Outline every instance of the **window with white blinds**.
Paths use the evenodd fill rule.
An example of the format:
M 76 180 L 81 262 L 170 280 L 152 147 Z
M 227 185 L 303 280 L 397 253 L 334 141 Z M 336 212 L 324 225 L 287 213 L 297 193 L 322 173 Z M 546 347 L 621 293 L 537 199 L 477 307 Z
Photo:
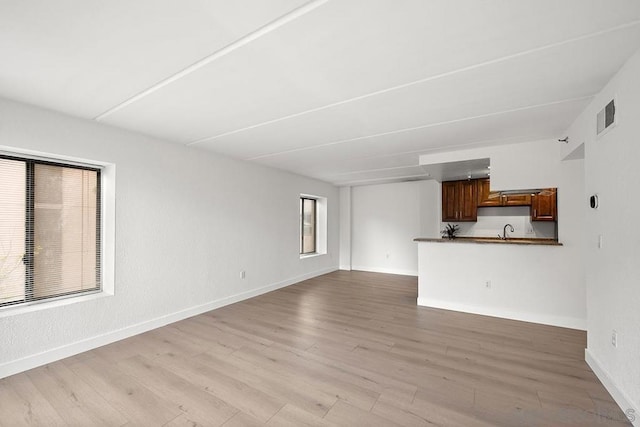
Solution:
M 0 306 L 30 303 L 36 301 L 97 291 L 101 289 L 100 218 L 100 169 L 31 159 L 0 155 Z

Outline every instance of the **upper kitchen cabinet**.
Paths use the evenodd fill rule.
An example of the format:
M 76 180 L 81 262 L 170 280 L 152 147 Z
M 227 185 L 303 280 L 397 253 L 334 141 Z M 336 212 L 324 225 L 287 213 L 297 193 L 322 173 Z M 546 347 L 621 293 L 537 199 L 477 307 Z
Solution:
M 486 179 L 478 179 L 478 207 L 502 206 L 501 198 L 499 192 L 490 192 L 490 181 L 487 177 Z
M 530 206 L 532 202 L 530 194 L 516 194 L 502 195 L 498 192 L 494 192 L 490 191 L 490 179 L 485 178 L 483 179 L 478 179 L 478 207 L 518 206 Z
M 442 221 L 477 221 L 478 193 L 478 184 L 477 180 L 466 180 L 462 181 L 451 181 L 442 183 Z
M 557 188 L 549 188 L 543 190 L 539 193 L 532 196 L 531 213 L 531 217 L 532 221 L 557 221 Z
M 451 181 L 449 182 L 442 182 L 442 221 L 456 221 L 458 215 L 457 192 L 457 181 Z
M 465 221 L 477 221 L 477 211 L 479 207 L 497 207 L 530 206 L 531 221 L 557 221 L 557 188 L 549 188 L 541 190 L 532 190 L 528 192 L 505 191 L 504 194 L 490 191 L 490 182 L 489 178 L 442 182 L 442 221 L 460 222 Z
M 510 195 L 504 195 L 501 197 L 502 201 L 502 206 L 530 206 L 532 203 L 532 196 L 529 194 L 512 194 Z

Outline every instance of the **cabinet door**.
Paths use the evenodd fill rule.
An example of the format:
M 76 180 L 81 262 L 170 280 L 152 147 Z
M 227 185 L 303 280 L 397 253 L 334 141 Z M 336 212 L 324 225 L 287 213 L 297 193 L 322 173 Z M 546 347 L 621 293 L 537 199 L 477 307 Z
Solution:
M 537 194 L 532 198 L 531 215 L 532 221 L 557 221 L 557 188 L 551 188 L 549 189 L 544 189 L 541 193 Z
M 453 181 L 449 182 L 442 182 L 442 221 L 457 221 L 458 210 L 457 205 L 457 182 Z
M 523 195 L 506 195 L 502 197 L 502 206 L 530 206 L 532 203 L 532 199 L 530 194 L 525 194 Z
M 478 206 L 477 201 L 477 180 L 469 180 L 467 181 L 458 181 L 458 208 L 459 212 L 458 217 L 458 221 L 477 221 L 477 210 Z
M 499 193 L 490 191 L 490 179 L 478 179 L 478 207 L 501 206 L 501 200 Z

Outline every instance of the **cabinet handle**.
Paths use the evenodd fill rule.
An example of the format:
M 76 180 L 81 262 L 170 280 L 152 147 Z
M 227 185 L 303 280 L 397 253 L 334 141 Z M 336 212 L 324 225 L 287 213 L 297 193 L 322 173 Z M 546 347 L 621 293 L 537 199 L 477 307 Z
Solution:
M 536 209 L 534 209 L 534 217 L 538 216 L 536 214 Z

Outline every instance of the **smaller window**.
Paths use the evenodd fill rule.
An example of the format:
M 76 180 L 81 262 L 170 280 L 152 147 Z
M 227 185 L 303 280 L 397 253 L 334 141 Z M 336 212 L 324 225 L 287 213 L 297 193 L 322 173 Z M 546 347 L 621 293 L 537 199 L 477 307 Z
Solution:
M 317 220 L 317 201 L 318 200 L 306 197 L 301 197 L 300 202 L 300 219 L 301 229 L 300 254 L 311 254 L 317 252 L 316 242 Z

